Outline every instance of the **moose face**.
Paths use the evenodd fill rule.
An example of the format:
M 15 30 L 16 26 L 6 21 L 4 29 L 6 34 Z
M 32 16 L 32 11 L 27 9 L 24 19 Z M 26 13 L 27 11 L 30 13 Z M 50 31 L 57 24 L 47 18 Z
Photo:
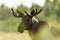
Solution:
M 18 18 L 20 17 L 22 18 L 22 21 L 25 24 L 27 30 L 30 30 L 33 24 L 33 16 L 34 16 L 40 13 L 42 11 L 42 9 L 38 11 L 37 11 L 37 9 L 36 10 L 32 10 L 30 15 L 26 11 L 24 11 L 25 12 L 25 14 L 22 13 L 22 12 L 18 11 L 16 12 L 16 11 L 14 11 L 13 9 L 11 9 L 13 13 L 13 15 Z M 21 16 L 21 15 L 23 15 Z M 19 14 L 18 13 L 19 13 Z M 18 15 L 17 14 L 18 14 Z M 19 29 L 20 30 L 20 29 Z M 24 30 L 23 30 L 24 31 Z

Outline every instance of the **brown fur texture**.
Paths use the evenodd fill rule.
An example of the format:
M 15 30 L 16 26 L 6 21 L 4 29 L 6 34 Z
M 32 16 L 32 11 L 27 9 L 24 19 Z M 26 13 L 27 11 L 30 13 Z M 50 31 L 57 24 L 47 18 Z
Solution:
M 32 19 L 27 17 L 26 15 L 25 15 L 22 20 L 25 25 L 27 29 L 28 30 L 34 32 L 32 33 L 36 33 L 40 27 L 42 27 L 45 23 L 46 25 L 46 21 L 38 20 L 37 19 L 33 17 Z M 27 20 L 27 21 L 26 22 L 26 20 Z

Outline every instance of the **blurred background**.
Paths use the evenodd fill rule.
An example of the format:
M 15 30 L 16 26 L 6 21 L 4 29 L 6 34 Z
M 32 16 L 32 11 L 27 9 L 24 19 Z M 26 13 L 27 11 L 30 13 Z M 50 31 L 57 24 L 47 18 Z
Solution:
M 43 11 L 41 12 L 41 14 L 35 16 L 38 20 L 46 20 L 52 23 L 56 29 L 58 29 L 59 32 L 60 32 L 60 0 L 0 0 L 0 40 L 25 40 L 25 39 L 28 40 L 27 38 L 29 37 L 29 40 L 31 40 L 31 38 L 29 36 L 28 32 L 25 32 L 22 34 L 17 32 L 18 26 L 21 23 L 21 18 L 16 18 L 12 14 L 11 10 L 9 9 L 14 8 L 14 9 L 18 9 L 18 10 L 23 12 L 23 11 L 27 11 L 28 13 L 30 13 L 32 9 L 36 9 L 37 8 L 37 9 L 41 9 L 42 7 Z M 60 38 L 59 34 L 60 35 L 60 33 L 58 33 L 59 35 L 57 35 L 57 32 L 55 32 L 55 31 L 53 32 L 55 35 L 58 36 L 58 39 L 57 40 L 60 40 L 59 38 Z M 21 27 L 24 24 L 20 25 Z M 19 36 L 19 35 L 21 35 Z M 26 37 L 26 36 L 28 36 Z M 22 37 L 22 38 L 21 37 Z M 24 39 L 23 39 L 24 38 Z

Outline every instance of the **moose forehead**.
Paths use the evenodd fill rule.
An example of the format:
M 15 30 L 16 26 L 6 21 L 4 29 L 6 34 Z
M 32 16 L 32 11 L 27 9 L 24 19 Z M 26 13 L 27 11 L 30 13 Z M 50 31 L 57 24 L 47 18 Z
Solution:
M 21 18 L 26 22 L 34 22 L 34 21 L 38 22 L 38 20 L 34 17 L 31 18 L 26 15 L 23 16 L 25 17 Z
M 24 15 L 22 19 L 22 21 L 27 22 L 31 22 L 32 20 L 32 18 L 26 15 Z
M 23 17 L 24 18 L 31 18 L 25 14 Z

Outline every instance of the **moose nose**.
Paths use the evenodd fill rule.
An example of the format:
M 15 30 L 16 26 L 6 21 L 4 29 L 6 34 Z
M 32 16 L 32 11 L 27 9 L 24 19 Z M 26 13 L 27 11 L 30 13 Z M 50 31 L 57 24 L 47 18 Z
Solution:
M 18 27 L 18 30 L 17 31 L 21 33 L 25 32 L 24 31 L 24 28 L 22 27 Z

